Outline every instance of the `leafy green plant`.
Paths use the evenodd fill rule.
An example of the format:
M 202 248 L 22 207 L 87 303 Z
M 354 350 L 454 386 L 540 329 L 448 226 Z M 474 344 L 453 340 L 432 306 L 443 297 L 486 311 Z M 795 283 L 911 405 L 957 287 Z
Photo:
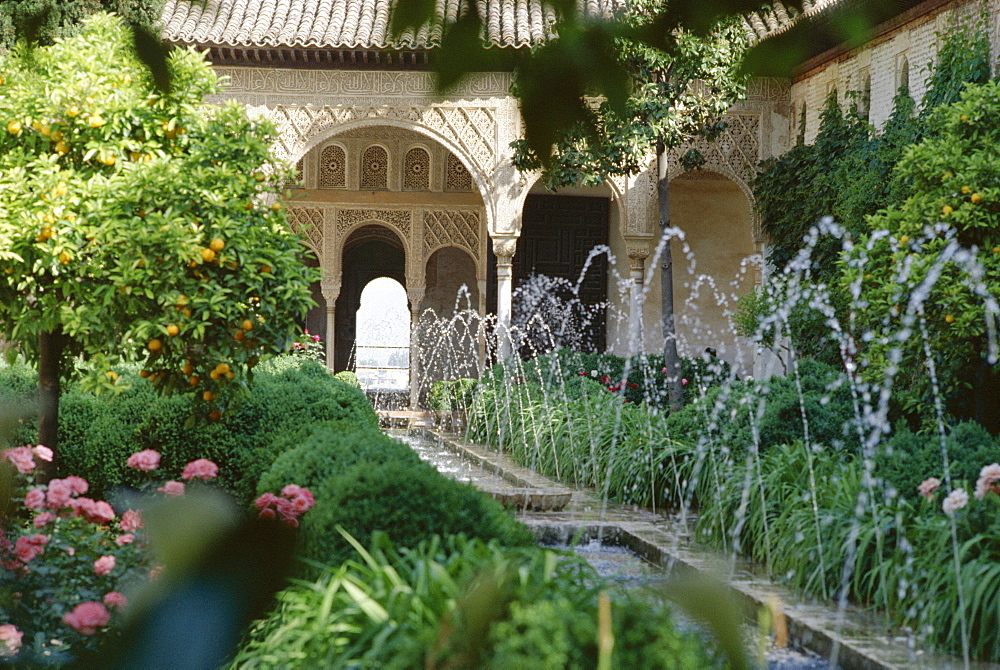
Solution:
M 439 381 L 432 384 L 428 400 L 429 407 L 433 410 L 444 412 L 462 411 L 466 410 L 471 406 L 477 383 L 475 379 L 464 378 L 451 381 Z
M 423 667 L 540 668 L 597 667 L 597 601 L 604 584 L 582 559 L 556 551 L 531 548 L 517 549 L 460 537 L 431 538 L 412 548 L 395 548 L 384 536 L 377 537 L 369 550 L 348 536 L 356 554 L 340 566 L 327 568 L 315 581 L 297 583 L 281 594 L 274 614 L 255 625 L 231 667 L 367 667 L 398 668 Z M 609 620 L 615 640 L 612 658 L 615 667 L 709 668 L 715 659 L 695 634 L 675 629 L 667 607 L 616 595 Z

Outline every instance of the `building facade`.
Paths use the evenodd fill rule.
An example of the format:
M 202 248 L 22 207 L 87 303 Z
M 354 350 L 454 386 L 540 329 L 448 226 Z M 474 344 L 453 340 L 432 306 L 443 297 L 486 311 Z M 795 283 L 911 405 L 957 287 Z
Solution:
M 351 367 L 358 307 L 363 286 L 376 277 L 391 277 L 404 286 L 413 325 L 424 315 L 452 316 L 461 286 L 465 305 L 504 324 L 518 318 L 513 292 L 534 273 L 554 273 L 573 281 L 587 266 L 587 299 L 607 302 L 606 316 L 592 324 L 587 346 L 623 353 L 662 348 L 655 171 L 609 181 L 601 187 L 547 193 L 538 183 L 539 175 L 515 170 L 509 143 L 521 136 L 521 121 L 508 72 L 481 73 L 444 97 L 437 96 L 425 56 L 441 33 L 438 25 L 388 44 L 389 0 L 205 0 L 166 0 L 163 33 L 172 42 L 204 49 L 227 84 L 219 99 L 234 99 L 276 124 L 279 134 L 275 152 L 299 168 L 289 205 L 291 224 L 303 234 L 323 273 L 309 324 L 325 338 L 329 366 L 338 370 Z M 698 172 L 671 169 L 671 220 L 685 235 L 672 241 L 677 276 L 675 301 L 682 354 L 696 355 L 708 347 L 749 373 L 753 356 L 728 324 L 736 299 L 762 280 L 765 243 L 757 221 L 750 186 L 759 162 L 815 135 L 824 98 L 835 88 L 844 99 L 854 90 L 876 127 L 886 120 L 896 88 L 905 81 L 919 100 L 938 34 L 955 15 L 971 16 L 983 5 L 979 2 L 897 0 L 883 3 L 868 41 L 856 47 L 818 42 L 803 58 L 792 78 L 754 78 L 744 99 L 728 112 L 726 129 L 718 140 L 698 147 L 707 161 Z M 500 47 L 523 48 L 551 38 L 552 16 L 538 0 L 490 0 L 484 9 L 489 42 Z M 798 16 L 777 2 L 769 12 L 747 16 L 746 29 L 757 40 L 775 40 L 867 0 L 814 0 Z M 619 8 L 617 0 L 587 0 L 583 10 L 600 17 Z M 460 0 L 439 0 L 442 20 L 459 15 Z M 989 0 L 991 37 L 997 34 L 998 0 Z M 606 247 L 607 253 L 590 255 L 594 244 Z

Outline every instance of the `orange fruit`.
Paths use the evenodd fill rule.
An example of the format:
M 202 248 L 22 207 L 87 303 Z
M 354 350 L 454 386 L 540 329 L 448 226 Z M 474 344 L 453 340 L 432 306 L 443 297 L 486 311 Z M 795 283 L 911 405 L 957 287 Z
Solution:
M 249 319 L 243 319 L 241 326 L 244 331 L 248 331 L 252 330 L 254 326 L 253 322 Z
M 68 145 L 62 141 L 57 142 L 55 149 L 57 153 L 61 155 L 65 155 L 69 150 Z
M 994 253 L 1000 254 L 1000 246 L 994 246 L 992 250 L 993 250 Z
M 271 205 L 271 209 L 274 211 L 280 211 L 282 207 L 281 203 L 277 202 L 276 202 Z
M 970 197 L 970 201 L 975 204 L 979 203 L 982 200 L 982 196 L 977 192 L 973 193 Z
M 186 363 L 183 367 L 182 369 L 182 373 L 186 375 L 190 375 L 193 373 L 194 369 L 191 363 Z
M 962 194 L 968 194 L 971 190 L 972 189 L 968 186 L 962 186 L 960 190 Z
M 167 335 L 174 336 L 178 335 L 180 330 L 178 326 L 174 324 L 169 324 L 166 328 Z
M 162 342 L 158 339 L 153 338 L 147 344 L 147 348 L 152 352 L 159 352 L 162 348 Z
M 189 300 L 184 294 L 180 294 L 177 299 L 175 304 L 179 306 L 183 306 L 188 304 Z
M 54 194 L 58 196 L 62 196 L 68 194 L 68 185 L 64 182 L 60 182 L 54 190 Z
M 908 235 L 902 235 L 899 239 L 899 244 L 906 244 L 909 240 L 910 239 Z
M 215 259 L 216 253 L 213 249 L 209 248 L 205 248 L 201 250 L 201 256 L 204 262 L 211 262 Z
M 75 117 L 79 115 L 79 108 L 74 105 L 69 107 L 66 111 L 66 115 L 70 117 Z
M 142 378 L 146 378 L 150 377 L 150 372 L 144 369 L 139 372 L 139 376 Z
M 202 399 L 206 402 L 212 402 L 215 398 L 215 394 L 211 391 L 205 391 L 202 395 Z
M 228 374 L 230 371 L 230 366 L 226 363 L 219 363 L 215 369 L 221 374 Z
M 220 238 L 215 238 L 210 242 L 209 247 L 210 249 L 216 252 L 222 251 L 225 246 L 225 242 Z
M 197 386 L 199 382 L 199 378 L 195 375 L 191 375 L 189 378 L 189 382 L 190 386 Z
M 224 374 L 228 380 L 233 380 L 235 376 L 235 375 L 232 371 L 230 371 Z
M 96 128 L 103 126 L 105 122 L 102 117 L 98 114 L 94 114 L 89 117 L 88 122 L 91 127 Z
M 183 313 L 186 318 L 190 318 L 192 315 L 192 310 L 188 308 L 183 309 Z
M 19 134 L 22 130 L 22 124 L 18 121 L 12 121 L 7 124 L 7 128 L 8 132 L 15 135 Z
M 117 381 L 118 377 L 118 374 L 112 370 L 110 370 L 105 372 L 106 376 L 113 382 Z
M 220 379 L 221 375 L 217 369 L 213 369 L 210 373 L 210 377 L 213 381 L 217 381 Z
M 949 215 L 953 212 L 953 208 L 949 205 L 945 205 L 942 209 L 942 214 L 945 216 Z
M 219 421 L 221 418 L 221 413 L 217 410 L 213 410 L 209 415 L 209 419 L 213 421 Z
M 971 119 L 970 118 L 967 114 L 962 114 L 960 117 L 960 121 L 963 122 L 967 122 Z
M 100 162 L 108 166 L 113 166 L 116 162 L 116 158 L 114 154 L 108 154 L 100 158 Z
M 59 262 L 64 265 L 68 264 L 72 259 L 69 253 L 65 251 L 61 251 L 59 255 Z
M 268 264 L 263 264 L 260 269 L 261 274 L 262 273 L 271 273 L 272 269 L 270 265 Z
M 234 334 L 234 339 L 238 342 L 243 342 L 246 338 L 245 334 L 243 330 L 237 330 Z
M 955 317 L 953 315 L 949 314 L 944 317 L 945 322 L 949 324 L 953 323 L 955 321 Z

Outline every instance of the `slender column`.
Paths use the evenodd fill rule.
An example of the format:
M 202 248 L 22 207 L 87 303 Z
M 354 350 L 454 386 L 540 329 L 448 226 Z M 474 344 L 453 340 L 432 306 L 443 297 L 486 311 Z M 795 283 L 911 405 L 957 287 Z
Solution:
M 410 410 L 418 409 L 420 377 L 420 350 L 418 332 L 418 323 L 420 315 L 420 307 L 425 291 L 425 287 L 408 287 L 407 294 L 410 311 L 410 340 L 409 363 L 409 378 Z
M 325 340 L 326 352 L 326 364 L 328 369 L 332 372 L 335 368 L 335 305 L 339 292 L 339 286 L 336 291 L 328 290 L 324 290 L 323 294 L 326 310 L 326 336 Z
M 645 300 L 644 290 L 645 260 L 649 254 L 649 247 L 630 247 L 627 249 L 630 266 L 630 281 L 629 338 L 629 354 L 634 355 L 643 350 L 643 307 Z
M 493 240 L 493 249 L 497 259 L 497 343 L 499 355 L 503 360 L 512 357 L 512 349 L 510 333 L 512 310 L 512 260 L 516 250 L 517 236 L 495 236 Z

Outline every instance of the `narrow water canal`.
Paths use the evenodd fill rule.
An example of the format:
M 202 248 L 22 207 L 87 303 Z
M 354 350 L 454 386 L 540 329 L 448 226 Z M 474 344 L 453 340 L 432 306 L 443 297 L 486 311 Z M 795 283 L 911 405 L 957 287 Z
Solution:
M 588 561 L 598 574 L 619 588 L 632 591 L 656 592 L 658 585 L 669 580 L 663 569 L 648 563 L 626 548 L 606 545 L 596 540 L 585 544 L 555 547 L 573 551 Z M 408 445 L 424 460 L 446 475 L 460 481 L 472 483 L 478 487 L 493 490 L 513 487 L 501 477 L 477 466 L 425 434 L 402 431 L 388 431 Z M 765 651 L 764 666 L 770 670 L 830 670 L 828 661 L 806 650 L 782 649 L 768 644 Z M 760 637 L 755 626 L 747 625 L 745 633 L 752 659 L 758 657 L 758 644 Z M 696 626 L 678 613 L 678 620 L 681 626 Z

